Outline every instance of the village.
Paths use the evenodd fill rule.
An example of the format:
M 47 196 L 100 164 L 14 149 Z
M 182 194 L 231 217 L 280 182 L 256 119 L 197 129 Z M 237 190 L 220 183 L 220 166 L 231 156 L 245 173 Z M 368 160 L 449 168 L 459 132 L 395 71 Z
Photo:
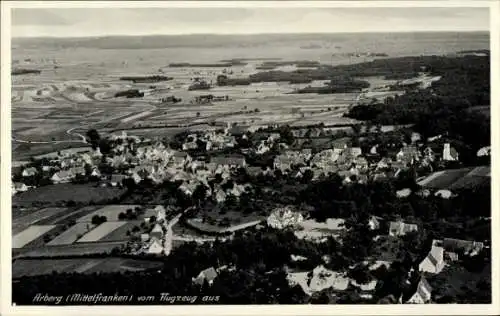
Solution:
M 309 212 L 292 205 L 276 205 L 256 216 L 235 220 L 197 216 L 181 221 L 191 229 L 200 232 L 204 236 L 176 231 L 175 226 L 184 215 L 207 201 L 216 207 L 225 207 L 228 202 L 255 195 L 256 181 L 242 182 L 239 174 L 244 173 L 252 178 L 265 177 L 269 179 L 285 178 L 308 183 L 318 181 L 336 175 L 344 186 L 391 181 L 410 169 L 419 171 L 418 178 L 419 189 L 413 193 L 414 188 L 403 188 L 395 192 L 398 199 L 405 199 L 414 194 L 423 197 L 433 196 L 445 200 L 455 197 L 454 191 L 467 187 L 469 180 L 453 185 L 432 185 L 449 172 L 462 171 L 462 179 L 469 174 L 489 178 L 487 167 L 460 168 L 460 155 L 442 135 L 423 140 L 417 132 L 409 134 L 408 141 L 390 142 L 380 154 L 378 143 L 353 147 L 362 137 L 355 135 L 337 138 L 331 137 L 331 148 L 295 148 L 297 143 L 304 142 L 304 133 L 312 140 L 325 132 L 319 127 L 291 130 L 277 126 L 244 131 L 229 123 L 226 128 L 182 134 L 173 150 L 171 143 L 159 139 L 151 140 L 122 133 L 106 137 L 109 147 L 104 155 L 99 147 L 81 152 L 44 158 L 14 172 L 13 195 L 36 189 L 37 185 L 92 183 L 99 187 L 135 188 L 148 183 L 154 187 L 170 183 L 186 198 L 198 201 L 194 205 L 183 210 L 180 205 L 141 207 L 118 214 L 118 218 L 139 217 L 144 220 L 126 233 L 129 239 L 121 251 L 136 256 L 169 256 L 175 243 L 194 241 L 200 244 L 231 240 L 237 231 L 252 229 L 292 230 L 297 238 L 321 245 L 331 237 L 341 242 L 349 231 L 343 218 L 327 218 L 323 223 L 309 217 Z M 324 268 L 330 260 L 326 254 L 323 262 L 311 271 L 289 270 L 287 278 L 290 286 L 299 285 L 306 296 L 328 289 L 341 292 L 352 286 L 360 289 L 362 298 L 370 300 L 377 284 L 376 278 L 361 285 L 344 273 Z M 439 274 L 444 266 L 456 264 L 459 256 L 476 256 L 486 247 L 482 241 L 445 238 L 441 240 L 433 240 L 427 255 L 418 266 L 418 271 L 409 271 L 409 276 L 416 272 L 434 275 Z M 419 230 L 419 226 L 403 220 L 389 221 L 379 216 L 371 216 L 368 223 L 369 229 L 375 232 L 374 240 L 396 239 Z M 424 276 L 412 282 L 412 294 L 384 299 L 401 303 L 427 303 L 431 301 L 432 289 Z M 197 284 L 212 284 L 222 269 L 226 271 L 226 267 L 208 267 L 192 280 Z M 371 271 L 383 266 L 390 267 L 391 261 L 373 258 L 366 266 Z M 489 148 L 483 148 L 476 153 L 478 158 L 489 156 Z M 291 263 L 307 260 L 304 256 L 291 254 Z M 255 161 L 264 156 L 268 158 L 267 166 L 258 165 Z M 92 225 L 104 225 L 98 216 L 92 219 Z

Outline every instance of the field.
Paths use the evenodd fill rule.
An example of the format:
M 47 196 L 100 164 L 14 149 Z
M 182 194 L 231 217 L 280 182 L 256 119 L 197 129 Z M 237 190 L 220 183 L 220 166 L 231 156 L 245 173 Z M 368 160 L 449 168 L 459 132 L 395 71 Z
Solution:
M 13 278 L 19 278 L 23 276 L 29 276 L 49 274 L 55 271 L 61 273 L 69 273 L 73 272 L 84 273 L 113 272 L 136 271 L 154 268 L 161 268 L 163 264 L 157 261 L 153 261 L 121 258 L 111 257 L 109 258 L 86 258 L 64 259 L 18 259 L 13 263 L 12 270 L 12 274 Z
M 47 246 L 60 245 L 67 245 L 72 244 L 78 239 L 93 228 L 93 225 L 89 223 L 78 223 L 73 226 L 56 237 L 46 244 Z
M 76 209 L 72 208 L 67 210 L 64 214 L 59 214 L 55 216 L 50 217 L 37 222 L 37 224 L 42 225 L 63 225 L 68 224 L 73 221 L 75 221 L 79 218 L 88 214 L 96 210 L 99 206 L 87 206 L 85 207 Z
M 141 222 L 142 221 L 128 221 L 123 223 L 123 225 L 112 231 L 100 239 L 99 238 L 99 242 L 104 242 L 121 241 L 126 240 L 130 237 L 127 236 L 127 231 L 131 231 L 134 226 L 139 226 Z
M 471 168 L 453 169 L 435 172 L 417 183 L 425 188 L 442 189 L 448 189 L 453 190 L 458 189 L 475 187 L 480 186 L 490 181 L 490 167 L 479 167 L 475 168 Z
M 99 209 L 94 212 L 84 216 L 78 219 L 77 222 L 91 222 L 93 216 L 97 215 L 100 216 L 104 216 L 107 218 L 108 222 L 114 221 L 118 221 L 118 216 L 121 212 L 125 213 L 127 209 L 133 209 L 139 205 L 108 205 Z
M 24 192 L 17 194 L 12 198 L 13 204 L 28 205 L 34 202 L 38 202 L 50 204 L 54 204 L 58 202 L 65 202 L 69 201 L 82 202 L 88 202 L 92 201 L 97 202 L 110 200 L 118 197 L 125 192 L 125 189 L 110 187 L 94 187 L 93 185 L 85 184 L 54 184 L 56 185 L 43 186 Z
M 33 225 L 12 237 L 12 248 L 21 248 L 23 247 L 32 241 L 43 235 L 51 230 L 57 226 L 53 225 L 47 225 L 43 226 L 39 225 Z
M 125 220 L 124 222 L 106 222 L 101 224 L 92 230 L 90 231 L 77 241 L 78 243 L 83 242 L 95 242 L 99 241 L 104 237 L 115 230 L 122 226 L 126 224 Z
M 12 233 L 16 234 L 22 231 L 31 225 L 36 223 L 40 225 L 52 225 L 52 223 L 42 222 L 47 219 L 49 220 L 59 215 L 67 210 L 67 208 L 44 208 L 20 217 L 13 216 L 12 227 Z
M 126 242 L 102 242 L 98 243 L 77 243 L 69 245 L 47 246 L 41 247 L 20 253 L 13 257 L 47 257 L 70 256 L 78 256 L 90 254 L 110 253 L 115 247 L 119 247 L 125 244 Z

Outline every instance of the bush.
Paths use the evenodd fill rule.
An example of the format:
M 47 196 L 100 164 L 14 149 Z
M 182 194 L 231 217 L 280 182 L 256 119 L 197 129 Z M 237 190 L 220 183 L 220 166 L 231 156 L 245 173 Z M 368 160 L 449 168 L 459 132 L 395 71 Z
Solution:
M 105 216 L 94 215 L 91 220 L 91 223 L 95 225 L 99 225 L 107 221 L 107 217 Z

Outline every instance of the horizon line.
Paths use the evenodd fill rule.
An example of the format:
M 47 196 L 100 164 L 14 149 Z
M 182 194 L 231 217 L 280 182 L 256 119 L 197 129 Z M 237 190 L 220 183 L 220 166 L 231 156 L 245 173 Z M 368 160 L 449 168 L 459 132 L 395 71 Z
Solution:
M 289 32 L 267 33 L 191 33 L 169 34 L 120 34 L 77 36 L 58 36 L 54 35 L 42 36 L 11 36 L 11 39 L 41 39 L 45 38 L 52 39 L 91 39 L 111 37 L 144 37 L 167 36 L 198 36 L 202 35 L 207 36 L 245 36 L 268 35 L 323 35 L 346 34 L 390 34 L 395 33 L 399 34 L 404 33 L 475 33 L 490 33 L 490 30 L 422 30 L 408 31 L 402 30 L 404 31 L 362 31 L 340 32 Z

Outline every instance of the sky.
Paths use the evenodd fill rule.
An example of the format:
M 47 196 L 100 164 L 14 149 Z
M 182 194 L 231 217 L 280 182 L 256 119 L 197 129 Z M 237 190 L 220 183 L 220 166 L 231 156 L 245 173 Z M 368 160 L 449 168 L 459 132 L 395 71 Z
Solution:
M 76 37 L 122 35 L 198 34 L 244 34 L 277 33 L 400 32 L 439 31 L 489 31 L 489 8 L 426 8 L 414 7 L 412 8 L 74 8 L 56 9 L 48 8 L 12 9 L 12 37 L 42 37 L 46 36 L 65 37 Z

